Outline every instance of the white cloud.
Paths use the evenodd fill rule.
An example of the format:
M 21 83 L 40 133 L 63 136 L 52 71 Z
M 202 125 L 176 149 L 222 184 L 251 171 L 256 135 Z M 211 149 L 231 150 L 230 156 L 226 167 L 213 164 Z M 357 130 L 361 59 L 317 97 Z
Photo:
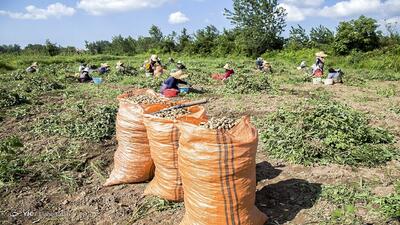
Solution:
M 339 1 L 335 4 L 330 6 L 320 6 L 326 1 L 322 0 L 304 0 L 300 1 L 296 0 L 281 0 L 280 6 L 286 9 L 287 14 L 287 20 L 290 22 L 298 22 L 307 19 L 307 17 L 314 16 L 333 18 L 339 18 L 355 16 L 366 15 L 373 15 L 383 17 L 394 16 L 398 16 L 400 12 L 400 0 L 345 0 Z
M 74 8 L 68 7 L 60 3 L 56 3 L 54 4 L 48 5 L 46 9 L 38 8 L 36 6 L 30 5 L 25 8 L 26 12 L 12 12 L 8 11 L 0 10 L 0 15 L 9 16 L 10 18 L 17 19 L 29 19 L 34 20 L 47 19 L 50 17 L 54 17 L 59 18 L 63 16 L 71 16 L 76 12 Z
M 286 9 L 287 17 L 287 21 L 292 22 L 299 22 L 305 20 L 307 16 L 312 15 L 315 10 L 312 8 L 302 8 L 295 5 L 293 5 L 285 3 L 282 3 L 278 5 Z
M 285 4 L 293 5 L 299 7 L 307 7 L 305 6 L 312 7 L 318 7 L 322 5 L 325 1 L 326 0 L 301 0 L 303 1 L 295 0 L 283 0 L 282 3 L 287 3 Z
M 168 20 L 170 24 L 181 24 L 189 21 L 189 19 L 186 15 L 179 11 L 176 12 L 169 15 L 169 20 Z
M 332 18 L 351 16 L 365 14 L 373 12 L 376 12 L 376 10 L 381 8 L 382 4 L 380 0 L 350 0 L 348 1 L 343 1 L 339 2 L 332 6 L 326 6 L 321 10 L 319 14 L 322 16 L 327 17 L 334 17 Z
M 99 15 L 104 14 L 110 12 L 116 12 L 134 10 L 145 8 L 151 8 L 158 7 L 171 0 L 80 0 L 77 5 L 77 7 L 86 11 L 94 15 Z

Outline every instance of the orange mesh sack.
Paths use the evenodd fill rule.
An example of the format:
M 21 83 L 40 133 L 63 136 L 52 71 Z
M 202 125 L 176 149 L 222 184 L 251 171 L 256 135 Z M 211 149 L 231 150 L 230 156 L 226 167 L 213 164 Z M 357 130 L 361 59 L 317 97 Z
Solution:
M 255 159 L 258 141 L 258 135 L 256 129 L 250 124 L 249 117 L 243 117 L 239 123 L 231 129 L 226 131 L 218 130 L 212 130 L 197 126 L 201 121 L 192 120 L 190 123 L 186 122 L 180 122 L 179 127 L 181 133 L 179 145 L 178 164 L 185 194 L 184 198 L 186 211 L 183 220 L 179 225 L 233 225 L 237 224 L 248 225 L 261 225 L 265 223 L 267 219 L 266 215 L 259 211 L 255 205 L 256 179 L 256 166 Z
M 144 95 L 159 97 L 154 91 L 146 89 L 141 89 L 128 92 L 118 96 L 119 106 L 116 123 L 116 136 L 118 143 L 118 147 L 114 155 L 114 167 L 109 177 L 103 186 L 109 186 L 128 183 L 136 183 L 150 180 L 152 178 L 154 171 L 154 165 L 150 155 L 150 150 L 145 127 L 143 121 L 143 114 L 145 105 L 137 104 L 129 102 L 128 98 L 133 96 Z
M 155 174 L 153 179 L 146 188 L 144 194 L 147 195 L 153 195 L 172 201 L 183 201 L 183 193 L 182 182 L 178 170 L 178 150 L 180 133 L 177 126 L 178 120 L 186 118 L 205 118 L 205 111 L 203 107 L 198 106 L 188 107 L 189 114 L 175 120 L 155 117 L 149 114 L 145 114 L 144 121 L 147 131 L 150 147 L 151 156 L 155 165 Z M 166 105 L 160 105 L 153 105 L 146 109 L 146 113 L 150 113 L 158 111 L 167 107 Z

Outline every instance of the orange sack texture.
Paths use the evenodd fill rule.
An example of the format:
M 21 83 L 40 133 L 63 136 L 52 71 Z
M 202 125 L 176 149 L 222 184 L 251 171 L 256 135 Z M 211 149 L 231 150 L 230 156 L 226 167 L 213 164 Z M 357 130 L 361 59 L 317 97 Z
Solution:
M 183 201 L 183 196 L 184 196 L 181 179 L 178 170 L 178 152 L 180 134 L 177 126 L 178 120 L 186 118 L 205 118 L 205 111 L 203 107 L 199 106 L 194 106 L 187 108 L 191 113 L 175 120 L 155 117 L 149 114 L 168 107 L 165 105 L 160 104 L 158 105 L 153 105 L 147 108 L 145 112 L 144 121 L 147 131 L 150 147 L 151 156 L 155 164 L 155 175 L 153 179 L 146 188 L 144 194 L 147 195 L 153 195 L 172 201 Z
M 179 147 L 178 163 L 185 194 L 184 198 L 186 211 L 183 220 L 179 225 L 233 225 L 237 224 L 246 225 L 261 225 L 265 223 L 267 219 L 266 215 L 259 211 L 255 205 L 256 179 L 256 164 L 255 159 L 258 141 L 258 135 L 256 130 L 250 123 L 249 117 L 244 117 L 235 127 L 228 131 L 212 130 L 197 126 L 200 121 L 182 122 L 178 125 L 181 133 Z
M 154 171 L 154 164 L 150 154 L 150 149 L 147 137 L 147 133 L 143 121 L 144 105 L 132 103 L 126 100 L 131 96 L 144 95 L 159 97 L 154 91 L 146 89 L 137 89 L 118 96 L 119 106 L 116 123 L 116 136 L 118 143 L 118 148 L 114 155 L 114 167 L 104 186 L 108 186 L 120 184 L 144 182 L 149 180 L 153 177 Z

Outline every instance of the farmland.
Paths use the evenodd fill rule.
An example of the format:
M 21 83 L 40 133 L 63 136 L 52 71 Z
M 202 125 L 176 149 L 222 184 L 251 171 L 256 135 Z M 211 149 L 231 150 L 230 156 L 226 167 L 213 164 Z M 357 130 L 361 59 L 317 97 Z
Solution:
M 273 73 L 265 75 L 254 71 L 254 59 L 241 57 L 224 58 L 172 55 L 160 55 L 165 61 L 169 57 L 184 61 L 190 74 L 187 80 L 202 92 L 188 94 L 180 98 L 195 100 L 205 98 L 211 99 L 206 106 L 208 116 L 229 116 L 235 118 L 248 114 L 259 131 L 259 144 L 257 156 L 257 183 L 256 206 L 269 216 L 268 224 L 399 224 L 400 212 L 400 66 L 399 49 L 382 49 L 370 52 L 328 57 L 326 67 L 339 67 L 345 72 L 344 83 L 331 86 L 313 85 L 306 72 L 295 68 L 304 59 L 310 66 L 313 62 L 315 49 L 308 50 L 265 53 L 264 58 L 271 62 Z M 121 60 L 137 69 L 148 55 L 124 56 L 101 55 L 43 56 L 21 55 L 4 55 L 0 60 L 0 196 L 0 221 L 5 224 L 46 223 L 75 224 L 79 223 L 126 224 L 178 224 L 184 215 L 184 204 L 171 202 L 153 197 L 142 196 L 146 183 L 106 187 L 101 187 L 112 169 L 113 155 L 117 146 L 115 135 L 115 116 L 118 108 L 117 95 L 133 88 L 152 88 L 157 92 L 165 76 L 158 79 L 147 79 L 142 71 L 138 76 L 125 76 L 112 72 L 103 76 L 104 83 L 100 85 L 78 83 L 74 76 L 81 60 L 97 65 L 106 62 L 113 67 L 117 61 Z M 222 67 L 228 62 L 235 68 L 236 73 L 226 84 L 211 79 L 211 73 L 223 73 Z M 35 74 L 26 74 L 23 69 L 33 61 L 38 61 L 41 70 Z

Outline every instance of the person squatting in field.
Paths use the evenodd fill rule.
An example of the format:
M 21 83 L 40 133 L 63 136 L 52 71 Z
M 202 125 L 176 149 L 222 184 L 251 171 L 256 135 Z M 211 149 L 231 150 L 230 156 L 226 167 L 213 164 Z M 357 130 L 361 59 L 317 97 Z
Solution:
M 125 65 L 123 62 L 119 61 L 116 64 L 116 68 L 115 66 L 117 73 L 118 73 L 126 75 L 136 75 L 137 73 L 137 71 L 133 68 Z
M 153 76 L 157 77 L 163 74 L 163 69 L 162 64 L 160 58 L 156 55 L 152 55 L 148 61 L 146 62 L 145 67 L 146 74 L 148 74 L 148 76 Z
M 173 96 L 176 96 L 178 93 L 179 95 L 179 89 L 178 84 L 182 84 L 191 86 L 189 83 L 183 80 L 184 79 L 188 77 L 188 73 L 187 75 L 183 70 L 177 70 L 179 71 L 171 72 L 169 77 L 164 81 L 160 89 L 161 94 L 165 95 L 167 93 L 165 92 L 174 93 Z
M 87 66 L 79 72 L 79 82 L 82 83 L 90 82 L 94 79 L 90 76 L 90 68 Z
M 214 74 L 213 73 L 212 78 L 218 80 L 222 80 L 224 81 L 231 77 L 235 72 L 234 71 L 230 66 L 231 65 L 227 64 L 223 67 L 225 70 L 225 74 Z
M 37 62 L 33 62 L 35 63 L 31 63 L 33 64 L 27 68 L 26 71 L 26 72 L 31 73 L 33 73 L 38 72 L 39 68 L 38 70 L 38 66 Z
M 315 77 L 319 78 L 323 76 L 324 72 L 324 70 L 325 58 L 329 55 L 327 55 L 322 51 L 315 54 L 316 58 L 316 62 L 313 66 L 312 71 L 312 76 Z
M 107 63 L 103 63 L 103 65 L 102 63 L 99 69 L 98 67 L 98 73 L 100 74 L 104 74 L 109 72 L 110 71 L 110 67 Z

